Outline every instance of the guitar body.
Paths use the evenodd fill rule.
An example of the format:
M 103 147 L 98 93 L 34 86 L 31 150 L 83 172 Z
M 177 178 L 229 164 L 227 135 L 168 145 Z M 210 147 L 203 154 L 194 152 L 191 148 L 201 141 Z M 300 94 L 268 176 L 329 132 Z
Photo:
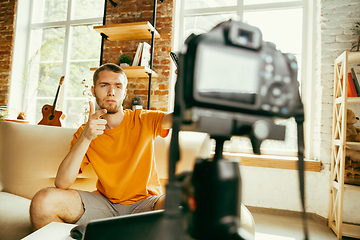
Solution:
M 56 102 L 59 94 L 60 88 L 63 83 L 65 76 L 62 76 L 60 79 L 59 86 L 58 86 L 56 94 L 53 105 L 44 105 L 42 108 L 42 113 L 43 117 L 41 121 L 37 124 L 40 125 L 46 125 L 57 126 L 61 127 L 61 123 L 60 119 L 62 119 L 62 121 L 65 117 L 65 113 L 64 115 L 62 111 L 59 111 L 55 110 L 56 106 Z
M 62 111 L 60 111 L 54 110 L 54 114 L 52 116 L 52 110 L 53 106 L 49 105 L 44 105 L 42 109 L 42 113 L 43 117 L 41 121 L 37 124 L 40 125 L 46 125 L 57 126 L 61 127 L 61 119 L 64 119 L 65 117 L 65 116 Z

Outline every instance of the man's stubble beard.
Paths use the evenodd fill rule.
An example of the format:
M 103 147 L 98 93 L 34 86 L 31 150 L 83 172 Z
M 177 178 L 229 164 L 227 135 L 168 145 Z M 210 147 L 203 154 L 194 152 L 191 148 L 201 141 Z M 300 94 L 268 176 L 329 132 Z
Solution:
M 121 103 L 119 106 L 118 101 L 114 107 L 106 106 L 106 103 L 102 103 L 104 102 L 100 100 L 100 99 L 96 97 L 96 101 L 100 108 L 101 109 L 105 109 L 107 110 L 107 114 L 115 114 L 121 110 L 121 105 L 122 107 Z

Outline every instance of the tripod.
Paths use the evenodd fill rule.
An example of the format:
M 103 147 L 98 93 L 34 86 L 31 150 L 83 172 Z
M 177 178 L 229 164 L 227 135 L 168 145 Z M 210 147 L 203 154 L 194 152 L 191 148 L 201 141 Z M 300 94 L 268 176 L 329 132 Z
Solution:
M 213 159 L 197 159 L 195 165 L 191 180 L 194 196 L 196 203 L 196 208 L 190 219 L 189 228 L 189 234 L 195 239 L 235 239 L 244 239 L 239 235 L 241 200 L 241 181 L 238 163 L 223 158 L 223 150 L 224 142 L 229 138 L 218 136 L 214 137 L 216 144 L 215 153 Z

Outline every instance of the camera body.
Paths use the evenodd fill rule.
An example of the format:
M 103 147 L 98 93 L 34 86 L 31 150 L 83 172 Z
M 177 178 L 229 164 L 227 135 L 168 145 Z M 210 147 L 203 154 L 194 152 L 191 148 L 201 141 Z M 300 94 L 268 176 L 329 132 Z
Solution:
M 241 22 L 229 20 L 218 25 L 208 33 L 196 36 L 190 36 L 180 51 L 178 85 L 182 85 L 184 120 L 192 123 L 191 114 L 185 112 L 192 108 L 211 109 L 235 113 L 243 113 L 255 116 L 274 116 L 284 118 L 294 116 L 301 105 L 298 88 L 297 73 L 298 66 L 295 56 L 281 53 L 273 43 L 263 41 L 261 31 L 257 28 Z

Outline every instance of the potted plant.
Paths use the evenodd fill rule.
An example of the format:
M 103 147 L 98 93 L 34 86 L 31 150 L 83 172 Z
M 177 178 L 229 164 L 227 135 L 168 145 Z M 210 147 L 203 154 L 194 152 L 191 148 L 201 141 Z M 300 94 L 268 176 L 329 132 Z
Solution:
M 135 96 L 134 98 L 133 96 L 132 103 L 132 108 L 133 110 L 137 109 L 141 109 L 143 108 L 142 105 L 142 100 L 139 96 Z
M 358 21 L 359 22 L 355 22 L 355 27 L 350 29 L 351 30 L 352 30 L 354 34 L 358 36 L 357 42 L 353 44 L 353 46 L 350 51 L 359 51 L 360 45 L 360 22 Z
M 8 114 L 7 107 L 5 106 L 0 106 L 0 121 L 5 121 L 5 117 L 6 118 Z
M 132 62 L 132 60 L 129 55 L 121 55 L 120 60 L 120 66 L 130 66 Z

